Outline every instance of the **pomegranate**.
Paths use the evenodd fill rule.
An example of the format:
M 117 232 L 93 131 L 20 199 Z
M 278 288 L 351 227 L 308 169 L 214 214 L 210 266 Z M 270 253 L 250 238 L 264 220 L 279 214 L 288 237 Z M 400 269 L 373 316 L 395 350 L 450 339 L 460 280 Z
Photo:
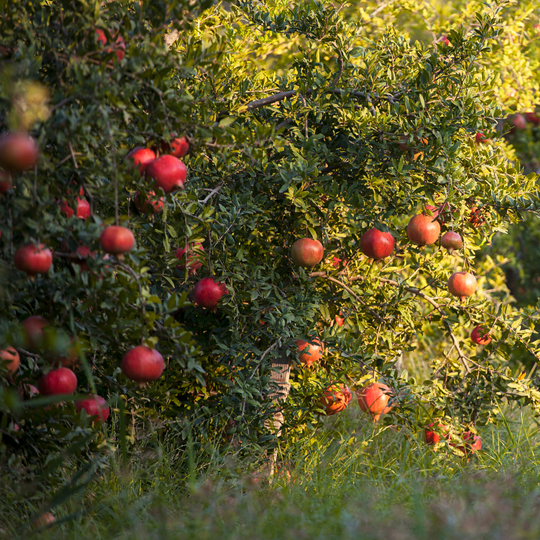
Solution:
M 345 384 L 335 384 L 327 387 L 323 395 L 319 400 L 319 404 L 326 409 L 326 415 L 332 415 L 341 412 L 348 406 L 352 398 L 351 390 Z
M 32 137 L 25 133 L 21 132 L 11 132 L 0 137 L 0 166 L 9 171 L 18 172 L 22 172 L 34 168 L 37 163 L 39 155 L 38 147 L 36 142 Z
M 470 210 L 469 217 L 468 221 L 476 228 L 485 223 L 485 216 L 484 218 L 485 210 L 481 209 L 473 205 Z
M 11 346 L 9 346 L 4 349 L 0 350 L 0 363 L 4 365 L 12 376 L 15 373 L 19 367 L 20 363 L 20 358 L 19 353 Z
M 71 261 L 74 264 L 78 265 L 81 271 L 81 272 L 85 272 L 89 271 L 89 266 L 87 260 L 90 257 L 94 258 L 96 253 L 91 251 L 87 246 L 82 245 L 77 247 L 76 252 L 71 254 L 73 257 Z
M 146 346 L 141 345 L 135 347 L 126 353 L 123 358 L 121 364 L 121 369 L 126 377 L 143 385 L 151 381 L 157 380 L 161 375 L 165 367 L 163 357 L 156 349 L 152 349 Z
M 6 193 L 11 187 L 11 177 L 8 172 L 0 170 L 0 195 Z
M 444 439 L 448 439 L 449 426 L 443 425 L 445 424 L 438 423 L 436 429 L 438 431 L 433 431 L 433 426 L 436 424 L 432 423 L 425 428 L 424 432 L 425 440 L 428 445 L 435 445 L 440 441 L 441 435 Z
M 454 250 L 459 249 L 463 246 L 463 242 L 461 236 L 457 233 L 453 231 L 447 231 L 441 238 L 440 242 L 441 246 L 445 248 L 450 252 Z
M 511 121 L 514 127 L 519 130 L 523 130 L 527 128 L 527 124 L 526 117 L 519 113 L 514 115 L 511 119 Z
M 46 512 L 42 514 L 32 522 L 33 527 L 38 528 L 47 527 L 45 526 L 49 525 L 55 521 L 55 518 L 53 514 L 49 512 Z
M 145 173 L 150 163 L 156 159 L 156 154 L 152 149 L 143 147 L 137 147 L 130 152 L 127 156 L 127 158 L 132 160 L 135 167 L 137 167 L 141 175 Z
M 324 255 L 324 249 L 322 245 L 319 241 L 308 238 L 304 238 L 298 240 L 293 243 L 291 251 L 291 257 L 294 263 L 302 267 L 311 268 L 318 264 L 322 259 Z
M 100 419 L 105 422 L 108 418 L 110 413 L 110 410 L 105 399 L 97 395 L 91 395 L 86 398 L 78 401 L 75 404 L 76 410 L 81 413 L 82 409 L 86 410 L 88 416 L 97 416 L 98 418 L 94 419 L 93 423 L 95 423 Z
M 226 284 L 217 282 L 212 277 L 202 278 L 195 286 L 194 293 L 194 299 L 197 304 L 201 306 L 212 310 L 217 308 L 218 302 L 221 297 L 229 292 L 227 288 Z
M 124 58 L 125 54 L 126 45 L 124 40 L 122 36 L 118 36 L 116 39 L 114 48 L 118 61 L 120 61 Z M 101 29 L 96 29 L 97 42 L 104 48 L 108 41 L 104 31 Z M 112 47 L 107 47 L 105 52 L 109 53 L 113 51 Z
M 387 257 L 392 253 L 395 243 L 394 237 L 389 233 L 382 232 L 375 228 L 372 228 L 363 234 L 361 239 L 360 246 L 361 251 L 368 257 L 377 260 Z
M 463 445 L 455 442 L 451 442 L 450 445 L 454 447 L 458 450 L 462 452 L 464 456 L 468 456 L 474 453 L 482 448 L 482 442 L 481 437 L 477 435 L 472 433 L 471 431 L 468 431 L 463 434 Z
M 29 316 L 22 324 L 25 336 L 26 346 L 31 350 L 37 350 L 43 347 L 45 340 L 45 333 L 43 329 L 49 325 L 46 319 L 40 316 Z
M 41 273 L 46 273 L 50 268 L 52 264 L 52 252 L 41 243 L 38 248 L 32 243 L 18 249 L 15 253 L 14 258 L 15 266 L 20 270 L 24 271 L 30 276 L 34 276 Z
M 197 270 L 203 266 L 202 262 L 195 260 L 195 257 L 191 254 L 195 251 L 205 251 L 201 243 L 197 243 L 194 245 L 189 245 L 186 247 L 177 249 L 175 254 L 181 264 L 176 267 L 180 270 L 185 270 L 187 265 L 190 274 L 195 274 Z
M 433 219 L 437 219 L 441 223 L 446 223 L 451 220 L 451 214 L 453 209 L 449 203 L 446 202 L 439 206 L 426 205 L 426 210 L 428 210 L 432 213 Z
M 163 142 L 162 145 L 162 150 L 170 154 L 175 157 L 180 158 L 184 157 L 188 153 L 189 149 L 189 144 L 185 136 L 180 138 L 177 137 L 171 140 L 170 144 Z
M 540 125 L 540 117 L 534 112 L 525 112 L 527 113 L 523 113 L 527 121 L 531 123 L 536 126 Z
M 314 338 L 312 341 L 312 344 L 307 341 L 301 339 L 297 339 L 296 342 L 299 352 L 299 360 L 302 365 L 309 367 L 319 361 L 323 354 L 324 346 L 318 338 Z
M 492 340 L 491 336 L 490 336 L 489 332 L 485 331 L 481 325 L 475 327 L 471 333 L 471 340 L 476 344 L 484 346 L 489 344 Z
M 54 395 L 73 394 L 77 387 L 77 378 L 74 372 L 70 369 L 62 366 L 61 368 L 55 369 L 42 376 L 38 382 L 39 392 L 43 395 Z
M 448 281 L 448 289 L 451 294 L 462 299 L 472 295 L 477 289 L 477 282 L 475 277 L 470 273 L 462 271 L 463 272 L 457 272 L 451 275 Z
M 183 162 L 177 158 L 171 155 L 162 155 L 149 164 L 147 171 L 148 176 L 153 179 L 157 188 L 162 188 L 166 194 L 178 189 L 183 189 L 187 174 L 187 170 Z
M 77 197 L 77 201 L 76 216 L 81 219 L 87 219 L 91 216 L 90 205 L 87 200 L 83 198 Z M 73 216 L 75 212 L 68 204 L 67 200 L 58 201 L 62 212 L 69 218 Z
M 382 383 L 373 383 L 357 391 L 358 403 L 362 411 L 370 413 L 375 421 L 379 420 L 382 414 L 385 414 L 391 410 L 392 406 L 388 404 L 392 391 L 388 386 Z
M 335 316 L 335 321 L 338 327 L 342 327 L 344 323 L 344 318 L 342 313 L 339 313 L 339 314 Z
M 439 40 L 440 43 L 447 47 L 451 45 L 451 44 L 447 36 L 443 34 Z
M 134 247 L 135 240 L 132 232 L 128 228 L 120 226 L 107 226 L 100 235 L 100 247 L 107 253 L 115 255 L 120 255 L 129 251 Z
M 144 198 L 139 191 L 135 194 L 134 201 L 135 206 L 139 212 L 143 213 L 154 214 L 162 211 L 164 207 L 165 201 L 164 197 L 155 198 L 155 192 L 151 190 L 147 192 L 146 196 Z
M 478 132 L 475 136 L 475 142 L 478 144 L 486 143 L 490 141 L 488 140 L 482 132 Z
M 440 232 L 440 225 L 435 216 L 430 216 L 423 214 L 418 214 L 410 219 L 407 228 L 407 234 L 410 240 L 415 244 L 422 246 L 434 244 L 438 239 Z

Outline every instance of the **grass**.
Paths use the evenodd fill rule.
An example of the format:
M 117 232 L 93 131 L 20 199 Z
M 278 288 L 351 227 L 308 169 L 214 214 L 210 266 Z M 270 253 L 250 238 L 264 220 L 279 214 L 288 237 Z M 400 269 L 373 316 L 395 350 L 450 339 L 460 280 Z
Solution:
M 343 414 L 327 419 L 323 428 L 313 432 L 290 450 L 291 482 L 284 473 L 270 484 L 258 483 L 245 470 L 255 465 L 233 454 L 203 470 L 195 455 L 190 476 L 177 462 L 189 456 L 179 456 L 170 448 L 159 448 L 156 452 L 140 456 L 124 473 L 112 462 L 105 462 L 85 490 L 52 509 L 57 519 L 53 527 L 31 533 L 29 523 L 33 508 L 23 511 L 3 508 L 1 515 L 10 517 L 1 527 L 8 538 L 73 539 L 191 539 L 382 539 L 386 540 L 503 539 L 540 539 L 540 488 L 538 477 L 540 462 L 540 444 L 537 427 L 531 416 L 519 409 L 507 410 L 499 427 L 485 428 L 482 432 L 484 450 L 468 462 L 446 449 L 434 451 L 425 445 L 420 434 L 410 434 L 367 423 L 355 406 Z

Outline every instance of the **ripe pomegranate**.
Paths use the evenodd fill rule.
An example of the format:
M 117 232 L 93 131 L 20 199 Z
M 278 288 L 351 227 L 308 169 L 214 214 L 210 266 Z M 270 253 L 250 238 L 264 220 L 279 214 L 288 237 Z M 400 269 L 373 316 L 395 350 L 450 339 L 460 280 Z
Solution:
M 451 44 L 447 36 L 443 34 L 439 40 L 440 43 L 447 47 L 451 45 Z
M 80 413 L 82 409 L 86 410 L 88 416 L 97 416 L 98 418 L 94 419 L 93 423 L 96 423 L 100 418 L 103 422 L 107 420 L 110 414 L 110 409 L 105 399 L 97 395 L 91 395 L 86 398 L 78 401 L 75 404 L 76 410 Z
M 525 112 L 527 113 L 523 113 L 527 121 L 531 123 L 536 126 L 540 125 L 540 118 L 536 113 L 532 112 Z
M 297 240 L 293 243 L 291 251 L 291 257 L 294 263 L 301 267 L 311 268 L 318 264 L 322 259 L 324 255 L 324 249 L 320 241 L 307 238 Z
M 462 299 L 472 295 L 477 289 L 477 283 L 476 279 L 472 274 L 462 271 L 464 272 L 457 272 L 451 275 L 448 281 L 448 289 L 451 294 Z
M 126 45 L 124 40 L 122 36 L 118 36 L 116 39 L 114 48 L 118 61 L 120 61 L 124 58 L 125 54 Z M 101 29 L 96 29 L 97 41 L 104 48 L 108 41 L 104 31 Z M 108 47 L 105 52 L 109 53 L 113 51 L 112 47 Z
M 76 216 L 81 219 L 88 219 L 91 214 L 90 205 L 87 200 L 83 198 L 77 197 L 77 201 Z M 76 213 L 68 204 L 67 200 L 58 200 L 61 210 L 66 216 L 68 218 L 72 217 Z
M 151 381 L 157 380 L 161 375 L 165 366 L 163 358 L 161 354 L 156 349 L 152 349 L 146 346 L 141 345 L 135 347 L 126 353 L 123 358 L 121 364 L 121 369 L 125 376 L 130 379 L 137 382 L 142 386 Z
M 45 527 L 49 525 L 55 521 L 55 518 L 53 514 L 49 512 L 45 512 L 33 521 L 32 524 L 34 528 L 40 528 Z
M 519 113 L 514 115 L 511 119 L 511 121 L 514 127 L 519 130 L 523 130 L 527 128 L 527 124 L 526 117 Z
M 52 252 L 41 243 L 38 248 L 32 243 L 18 249 L 15 253 L 14 258 L 15 266 L 20 270 L 24 271 L 30 276 L 34 276 L 41 273 L 46 273 L 50 268 L 52 264 Z
M 352 398 L 351 390 L 345 384 L 335 384 L 327 387 L 323 395 L 319 400 L 319 404 L 326 409 L 326 415 L 332 415 L 341 412 L 348 406 Z
M 183 189 L 187 174 L 187 170 L 183 162 L 177 158 L 171 155 L 162 155 L 149 164 L 147 171 L 148 176 L 153 179 L 157 188 L 162 188 L 166 194 L 178 189 Z
M 178 158 L 182 158 L 188 153 L 189 149 L 189 144 L 185 136 L 180 138 L 174 138 L 170 143 L 170 148 L 167 148 L 166 152 L 167 151 L 173 156 Z
M 120 226 L 107 226 L 100 235 L 100 247 L 107 253 L 115 255 L 120 255 L 129 251 L 134 247 L 135 240 L 132 232 L 128 228 Z
M 342 327 L 344 323 L 344 318 L 341 312 L 339 314 L 335 316 L 335 321 L 337 325 L 337 326 Z
M 451 206 L 448 202 L 446 202 L 439 206 L 426 205 L 426 210 L 428 210 L 432 213 L 433 219 L 437 219 L 441 223 L 446 223 L 451 220 L 451 216 L 453 208 Z
M 49 395 L 55 395 L 70 394 L 74 393 L 77 387 L 77 378 L 74 372 L 70 369 L 62 366 L 61 368 L 55 369 L 42 376 L 38 382 L 38 387 L 41 394 L 46 396 Z
M 454 250 L 459 249 L 463 246 L 463 242 L 461 236 L 457 233 L 453 231 L 447 231 L 441 238 L 440 242 L 441 246 L 445 248 L 450 252 Z
M 71 260 L 72 263 L 78 265 L 80 268 L 81 272 L 89 271 L 89 266 L 87 260 L 90 257 L 94 258 L 96 253 L 91 251 L 87 246 L 82 245 L 78 246 L 75 253 L 72 253 L 73 258 Z
M 389 233 L 382 232 L 375 228 L 372 228 L 363 234 L 361 239 L 360 246 L 361 251 L 368 257 L 377 260 L 379 260 L 389 256 L 393 251 L 395 244 L 394 237 Z
M 410 219 L 407 228 L 407 234 L 411 242 L 420 246 L 430 245 L 436 242 L 440 233 L 440 225 L 435 216 L 430 216 L 423 214 L 418 214 Z
M 43 328 L 50 326 L 47 320 L 40 316 L 29 316 L 22 324 L 25 336 L 26 346 L 31 350 L 37 350 L 43 347 L 45 340 L 45 334 Z
M 474 453 L 482 448 L 482 442 L 481 437 L 477 435 L 472 433 L 471 431 L 468 431 L 463 434 L 463 445 L 455 442 L 451 442 L 450 445 L 454 447 L 458 450 L 462 452 L 464 456 L 468 456 Z
M 388 405 L 389 399 L 392 394 L 392 390 L 386 385 L 382 383 L 373 383 L 357 391 L 357 395 L 358 403 L 362 411 L 371 413 L 374 421 L 378 421 L 383 413 L 385 414 L 391 410 L 392 406 Z
M 472 206 L 470 210 L 469 217 L 468 221 L 476 228 L 485 223 L 485 217 L 484 219 L 485 210 L 481 208 L 475 207 L 477 206 Z
M 424 429 L 425 440 L 428 445 L 434 445 L 440 441 L 441 435 L 444 439 L 448 439 L 449 426 L 439 423 L 437 425 L 437 433 L 432 429 L 435 424 L 431 423 Z
M 203 266 L 202 262 L 196 260 L 192 253 L 195 251 L 205 251 L 201 243 L 197 243 L 183 248 L 178 248 L 175 253 L 176 256 L 180 263 L 177 267 L 180 270 L 185 270 L 187 265 L 188 270 L 190 274 L 195 274 L 197 270 Z
M 127 158 L 132 160 L 135 167 L 137 167 L 141 175 L 145 173 L 150 163 L 156 159 L 156 154 L 152 149 L 143 147 L 135 147 L 127 156 Z
M 37 163 L 39 155 L 38 147 L 36 142 L 32 137 L 25 133 L 21 132 L 4 133 L 0 138 L 0 166 L 9 171 L 16 172 L 22 172 L 34 168 Z
M 476 344 L 484 346 L 489 344 L 492 340 L 491 336 L 490 336 L 489 332 L 485 331 L 481 325 L 475 327 L 471 333 L 471 340 Z
M 139 191 L 135 194 L 134 201 L 135 206 L 139 212 L 143 213 L 154 214 L 162 211 L 164 207 L 165 201 L 164 197 L 155 198 L 156 193 L 150 189 L 144 198 Z
M 5 171 L 0 170 L 0 195 L 6 193 L 11 187 L 11 177 L 9 173 Z
M 15 373 L 19 367 L 20 363 L 20 358 L 19 353 L 11 346 L 9 346 L 4 349 L 0 350 L 0 364 L 3 364 L 9 371 L 12 376 Z
M 226 284 L 217 282 L 212 277 L 202 278 L 195 286 L 194 293 L 194 299 L 197 304 L 201 306 L 212 310 L 217 308 L 218 302 L 221 297 L 229 292 L 227 288 Z
M 478 132 L 475 136 L 475 142 L 478 144 L 486 143 L 490 141 L 488 140 L 482 132 Z
M 310 367 L 315 363 L 319 361 L 322 356 L 324 350 L 324 346 L 318 338 L 314 338 L 311 344 L 307 341 L 301 339 L 297 339 L 296 342 L 299 352 L 299 360 L 301 364 L 305 366 Z

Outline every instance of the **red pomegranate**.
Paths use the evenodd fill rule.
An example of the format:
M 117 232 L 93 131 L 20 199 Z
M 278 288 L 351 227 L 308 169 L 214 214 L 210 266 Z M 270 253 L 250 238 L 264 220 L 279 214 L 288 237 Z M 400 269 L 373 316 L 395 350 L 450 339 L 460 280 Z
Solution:
M 140 192 L 136 192 L 134 199 L 134 204 L 138 211 L 142 213 L 154 214 L 162 211 L 164 207 L 165 201 L 164 197 L 155 198 L 157 197 L 154 191 L 151 190 L 147 192 L 145 197 L 142 196 Z
M 318 240 L 314 240 L 310 238 L 304 238 L 298 240 L 293 243 L 291 251 L 291 257 L 294 263 L 301 267 L 311 268 L 318 264 L 322 259 L 324 255 L 324 249 L 322 245 Z
M 218 302 L 221 297 L 229 292 L 227 288 L 226 284 L 217 282 L 212 277 L 202 278 L 195 286 L 194 291 L 194 297 L 195 303 L 201 306 L 212 310 L 217 308 Z
M 204 249 L 201 243 L 197 243 L 194 245 L 189 245 L 186 247 L 177 249 L 175 254 L 180 263 L 177 267 L 180 270 L 185 270 L 187 265 L 188 270 L 190 274 L 195 274 L 197 270 L 203 266 L 202 262 L 196 260 L 192 253 L 195 251 L 200 251 L 204 252 Z
M 478 132 L 475 136 L 475 142 L 478 144 L 486 143 L 490 141 L 488 140 L 482 132 Z
M 442 435 L 443 439 L 448 439 L 449 426 L 439 423 L 437 424 L 436 431 L 433 431 L 433 426 L 436 424 L 432 423 L 425 428 L 424 432 L 425 440 L 428 445 L 433 445 L 437 444 L 440 440 Z
M 12 346 L 8 346 L 0 351 L 0 363 L 4 365 L 12 375 L 16 372 L 19 367 L 20 363 L 20 358 L 19 354 Z
M 135 241 L 133 233 L 128 228 L 120 226 L 107 226 L 100 235 L 100 247 L 107 253 L 115 255 L 119 255 L 130 251 L 134 246 Z
M 41 243 L 38 248 L 32 243 L 20 248 L 15 252 L 14 259 L 15 266 L 20 270 L 24 271 L 30 276 L 34 276 L 41 273 L 46 273 L 50 268 L 52 264 L 52 252 Z
M 468 431 L 463 434 L 463 445 L 455 442 L 451 442 L 450 445 L 454 447 L 458 450 L 462 452 L 464 456 L 468 456 L 474 453 L 482 448 L 482 442 L 481 437 L 477 435 L 472 433 L 471 431 Z
M 81 413 L 82 409 L 86 410 L 88 416 L 94 416 L 98 417 L 92 422 L 95 423 L 100 419 L 105 422 L 108 418 L 110 413 L 110 410 L 105 399 L 97 395 L 91 395 L 86 398 L 78 401 L 75 404 L 76 410 Z
M 11 132 L 0 137 L 0 166 L 9 171 L 18 172 L 22 172 L 34 168 L 37 163 L 39 155 L 38 147 L 36 142 L 32 137 L 25 133 L 21 132 Z
M 519 113 L 514 115 L 511 119 L 511 121 L 515 128 L 519 130 L 523 130 L 527 128 L 527 123 L 526 118 L 521 114 Z
M 156 380 L 161 376 L 165 366 L 163 357 L 156 349 L 152 349 L 146 346 L 141 345 L 135 347 L 126 353 L 123 358 L 121 364 L 121 369 L 126 377 L 143 385 L 148 382 Z
M 81 271 L 81 272 L 85 272 L 89 271 L 89 266 L 87 260 L 90 257 L 95 258 L 96 253 L 91 251 L 87 246 L 82 245 L 78 246 L 75 253 L 72 253 L 73 258 L 71 260 L 72 263 L 78 265 Z
M 327 387 L 323 395 L 319 400 L 319 404 L 326 409 L 326 415 L 332 415 L 341 412 L 348 406 L 352 398 L 351 390 L 345 384 L 335 384 Z
M 87 200 L 83 198 L 77 197 L 77 201 L 76 216 L 81 219 L 88 219 L 91 214 L 90 205 Z M 76 212 L 67 204 L 69 203 L 65 200 L 58 201 L 62 211 L 66 216 L 68 218 L 72 217 Z
M 342 327 L 344 323 L 344 318 L 342 313 L 339 313 L 339 314 L 335 316 L 335 321 L 338 327 Z
M 527 113 L 523 113 L 527 121 L 531 123 L 536 126 L 540 125 L 540 117 L 534 112 L 525 112 Z
M 120 61 L 124 58 L 125 54 L 126 45 L 124 40 L 122 36 L 119 36 L 116 38 L 114 50 L 117 57 L 118 61 Z M 101 29 L 96 29 L 97 41 L 104 48 L 108 41 L 104 31 Z M 106 52 L 110 53 L 113 50 L 112 47 L 107 47 Z
M 361 251 L 368 257 L 377 260 L 382 259 L 389 256 L 393 251 L 395 243 L 394 237 L 389 233 L 382 232 L 375 228 L 372 228 L 363 234 L 361 238 L 360 247 Z
M 42 376 L 38 383 L 39 392 L 43 395 L 53 395 L 70 394 L 74 393 L 77 387 L 77 378 L 74 372 L 70 369 L 62 366 L 61 368 L 55 369 Z
M 460 248 L 463 247 L 463 242 L 461 236 L 457 233 L 453 231 L 447 231 L 441 238 L 440 243 L 443 248 L 445 248 L 451 252 Z
M 134 167 L 137 167 L 141 175 L 145 173 L 150 163 L 156 159 L 156 154 L 152 149 L 144 147 L 137 147 L 130 152 L 127 156 L 127 158 L 133 161 Z
M 462 271 L 464 272 L 457 272 L 451 275 L 448 281 L 448 289 L 451 294 L 462 299 L 472 295 L 477 289 L 477 283 L 476 279 L 472 274 Z
M 488 331 L 485 331 L 481 325 L 475 327 L 471 333 L 471 340 L 476 344 L 484 346 L 489 344 L 492 340 L 492 339 Z
M 442 35 L 439 39 L 439 42 L 444 45 L 444 46 L 449 47 L 451 44 L 447 36 L 446 35 Z
M 153 179 L 157 188 L 162 188 L 166 194 L 178 189 L 183 189 L 187 174 L 187 170 L 183 162 L 177 158 L 171 155 L 162 155 L 149 164 L 147 171 L 148 176 Z
M 322 356 L 324 350 L 324 346 L 318 338 L 314 338 L 311 344 L 307 341 L 301 339 L 297 339 L 296 342 L 299 352 L 299 359 L 300 363 L 308 367 L 310 367 L 315 363 L 319 361 Z
M 45 527 L 49 525 L 55 521 L 55 518 L 53 514 L 49 512 L 46 512 L 42 514 L 32 522 L 33 527 L 36 528 L 40 528 Z
M 171 141 L 169 153 L 177 158 L 181 158 L 185 156 L 188 152 L 189 148 L 189 144 L 185 136 L 180 138 L 175 138 Z
M 358 403 L 362 411 L 370 413 L 375 421 L 379 420 L 382 414 L 385 414 L 391 410 L 392 406 L 388 405 L 389 399 L 392 394 L 392 390 L 386 385 L 382 383 L 373 383 L 357 391 Z
M 485 211 L 483 208 L 479 208 L 473 205 L 470 210 L 468 222 L 476 228 L 482 225 L 485 221 Z
M 0 170 L 0 195 L 6 193 L 11 187 L 11 177 L 9 173 L 5 171 Z
M 433 219 L 435 219 L 441 223 L 446 223 L 451 220 L 451 216 L 453 208 L 448 202 L 444 202 L 444 203 L 438 206 L 426 205 L 426 210 L 430 211 Z
M 415 244 L 420 246 L 431 245 L 437 241 L 440 233 L 440 225 L 435 216 L 429 216 L 422 213 L 411 218 L 407 227 L 407 234 L 410 240 Z
M 26 345 L 30 350 L 37 350 L 43 347 L 45 339 L 45 334 L 43 329 L 49 325 L 47 320 L 40 316 L 29 316 L 22 324 L 24 332 Z

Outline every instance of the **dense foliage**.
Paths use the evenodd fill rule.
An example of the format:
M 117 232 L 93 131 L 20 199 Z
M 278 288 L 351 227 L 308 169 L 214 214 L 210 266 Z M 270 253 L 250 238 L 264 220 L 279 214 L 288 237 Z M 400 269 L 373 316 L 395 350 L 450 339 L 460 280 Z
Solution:
M 0 199 L 2 264 L 1 347 L 17 346 L 22 365 L 13 377 L 4 371 L 2 395 L 2 450 L 13 474 L 30 475 L 46 463 L 48 473 L 65 464 L 64 455 L 123 450 L 154 433 L 192 441 L 209 454 L 238 436 L 244 446 L 272 447 L 278 444 L 267 423 L 276 406 L 272 401 L 271 363 L 286 354 L 293 361 L 293 389 L 285 410 L 288 437 L 296 438 L 321 419 L 317 399 L 328 384 L 338 381 L 357 388 L 376 378 L 393 387 L 392 413 L 381 420 L 415 431 L 439 418 L 462 432 L 496 420 L 501 402 L 512 399 L 540 408 L 539 383 L 520 371 L 520 354 L 538 357 L 535 308 L 513 306 L 501 268 L 505 258 L 484 248 L 496 234 L 540 207 L 536 173 L 523 176 L 511 145 L 499 136 L 497 120 L 508 114 L 500 93 L 505 84 L 507 21 L 519 18 L 512 6 L 481 12 L 453 27 L 446 40 L 411 41 L 402 31 L 373 17 L 373 27 L 329 2 L 239 2 L 228 7 L 152 1 L 118 3 L 29 0 L 8 4 L 0 22 L 2 75 L 0 121 L 3 130 L 29 129 L 40 145 L 40 160 L 34 170 L 14 175 L 12 188 Z M 107 398 L 114 410 L 106 431 L 73 406 L 73 398 L 29 398 L 22 385 L 35 383 L 59 358 L 67 356 L 74 342 L 79 358 L 77 395 L 93 392 Z M 185 189 L 165 195 L 125 157 L 138 145 L 168 153 L 167 142 L 184 135 L 190 142 Z M 167 366 L 160 379 L 141 389 L 124 377 L 118 365 L 126 352 L 142 343 L 161 351 Z M 421 247 L 410 243 L 406 230 L 409 219 L 423 211 L 463 237 L 465 247 L 451 254 L 437 245 Z M 53 269 L 32 279 L 14 266 L 15 250 L 31 242 L 44 244 L 54 251 Z M 126 225 L 135 233 L 136 245 L 124 258 L 106 257 L 98 243 L 104 225 Z M 397 244 L 391 257 L 374 262 L 359 251 L 362 234 L 373 227 L 392 234 Z M 289 254 L 295 240 L 305 237 L 322 241 L 324 260 L 312 270 L 294 265 Z M 199 280 L 212 275 L 229 290 L 214 311 L 193 304 L 193 288 Z M 463 301 L 447 292 L 447 281 L 455 270 L 475 273 L 480 289 Z M 299 365 L 296 340 L 318 338 L 326 344 L 323 361 L 308 370 Z M 30 351 L 21 329 L 21 322 L 33 314 L 42 316 L 50 323 L 42 346 Z M 162 211 L 138 212 L 133 199 L 154 189 L 165 199 Z M 61 200 L 74 207 L 78 196 L 90 201 L 91 218 L 66 217 Z M 176 249 L 198 244 L 190 262 L 202 262 L 201 268 L 179 267 Z M 426 358 L 425 380 L 414 379 L 405 368 L 414 356 Z M 483 325 L 493 337 L 489 346 L 475 346 L 469 336 L 475 326 Z M 519 101 L 508 106 L 530 107 L 538 84 L 530 77 Z M 81 266 L 80 246 L 88 247 L 87 268 Z M 479 131 L 491 140 L 488 145 L 476 139 Z M 125 54 L 119 54 L 119 35 L 125 41 Z M 61 399 L 63 406 L 46 406 Z

